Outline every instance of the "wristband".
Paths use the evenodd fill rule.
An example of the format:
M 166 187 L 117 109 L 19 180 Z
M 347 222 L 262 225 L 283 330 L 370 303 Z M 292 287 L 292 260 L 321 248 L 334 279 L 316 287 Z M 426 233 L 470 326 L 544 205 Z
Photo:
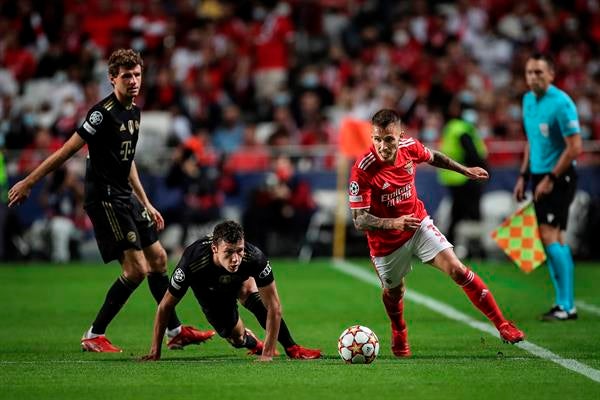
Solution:
M 554 172 L 550 172 L 548 175 L 548 176 L 553 183 L 556 183 L 557 182 L 559 178 Z
M 528 181 L 530 177 L 530 174 L 527 170 L 526 172 L 522 172 L 521 171 L 520 176 L 524 178 L 525 181 Z

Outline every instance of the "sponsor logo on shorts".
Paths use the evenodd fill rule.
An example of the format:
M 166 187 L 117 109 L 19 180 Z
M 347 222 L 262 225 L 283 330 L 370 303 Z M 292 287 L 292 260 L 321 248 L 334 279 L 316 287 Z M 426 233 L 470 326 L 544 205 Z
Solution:
M 132 231 L 129 231 L 126 236 L 128 241 L 132 243 L 134 243 L 136 241 L 137 237 L 136 233 Z
M 89 122 L 93 125 L 98 125 L 102 122 L 103 118 L 103 117 L 102 113 L 98 111 L 94 111 L 90 116 L 89 118 Z
M 259 278 L 263 279 L 269 275 L 271 273 L 272 269 L 268 260 L 266 266 L 259 274 Z

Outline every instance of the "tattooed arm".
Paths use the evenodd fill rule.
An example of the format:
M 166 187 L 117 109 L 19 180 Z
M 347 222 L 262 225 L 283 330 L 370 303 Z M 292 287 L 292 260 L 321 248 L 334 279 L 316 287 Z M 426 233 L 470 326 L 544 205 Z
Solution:
M 429 164 L 436 167 L 450 170 L 455 171 L 462 174 L 471 179 L 476 180 L 485 180 L 489 178 L 488 172 L 484 169 L 480 167 L 467 167 L 461 164 L 450 158 L 446 155 L 438 151 L 432 150 L 433 157 Z
M 368 212 L 367 209 L 352 209 L 352 215 L 355 228 L 361 231 L 381 229 L 388 230 L 395 229 L 399 230 L 412 231 L 416 230 L 420 224 L 420 219 L 413 217 L 413 213 L 396 218 L 380 218 L 373 215 Z

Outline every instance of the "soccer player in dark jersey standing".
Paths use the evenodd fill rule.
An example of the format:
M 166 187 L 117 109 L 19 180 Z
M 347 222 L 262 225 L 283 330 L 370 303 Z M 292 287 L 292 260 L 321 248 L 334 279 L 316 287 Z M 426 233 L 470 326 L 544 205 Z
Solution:
M 28 197 L 34 184 L 64 163 L 87 143 L 88 151 L 85 184 L 85 208 L 93 224 L 97 243 L 103 259 L 106 263 L 116 259 L 121 263 L 122 273 L 109 289 L 104 302 L 90 328 L 80 341 L 83 351 L 102 352 L 121 352 L 104 336 L 107 327 L 133 292 L 147 276 L 150 290 L 156 301 L 160 302 L 168 286 L 166 252 L 158 240 L 158 231 L 164 229 L 164 221 L 160 213 L 152 206 L 141 184 L 134 159 L 140 124 L 140 110 L 133 101 L 141 89 L 143 60 L 139 54 L 132 50 L 120 49 L 112 53 L 108 61 L 108 77 L 114 89 L 110 95 L 91 108 L 82 125 L 65 143 L 62 147 L 45 160 L 33 171 L 9 190 L 9 206 L 18 205 Z M 168 323 L 169 348 L 180 348 L 189 344 L 202 342 L 215 335 L 213 331 L 200 331 L 190 326 L 182 326 L 174 312 Z
M 171 277 L 168 290 L 158 307 L 154 325 L 152 345 L 149 354 L 143 357 L 144 360 L 158 360 L 161 356 L 161 344 L 165 329 L 175 307 L 190 287 L 209 322 L 219 334 L 237 348 L 247 348 L 251 354 L 261 355 L 260 361 L 270 361 L 276 353 L 276 342 L 279 341 L 283 346 L 287 355 L 294 359 L 315 359 L 321 356 L 320 350 L 304 348 L 294 342 L 281 315 L 281 305 L 270 264 L 263 252 L 257 247 L 245 241 L 242 226 L 234 221 L 225 221 L 215 226 L 213 234 L 197 241 L 187 247 Z M 245 306 L 251 310 L 266 331 L 266 337 L 264 343 L 245 327 L 238 313 L 237 302 L 239 297 L 245 298 Z M 248 299 L 254 299 L 252 307 L 248 307 Z
M 415 138 L 405 138 L 399 115 L 394 110 L 382 109 L 372 117 L 372 146 L 366 154 L 358 159 L 352 168 L 349 187 L 349 201 L 355 226 L 359 230 L 366 231 L 371 258 L 383 286 L 382 299 L 392 327 L 392 352 L 399 357 L 409 357 L 411 353 L 407 338 L 407 328 L 403 316 L 404 277 L 412 270 L 411 261 L 413 255 L 419 257 L 422 262 L 430 264 L 450 276 L 463 290 L 475 306 L 495 325 L 504 341 L 514 343 L 523 340 L 524 334 L 510 322 L 505 319 L 489 289 L 481 279 L 458 259 L 453 250 L 453 246 L 436 227 L 418 197 L 415 185 L 416 164 L 426 162 L 435 167 L 453 170 L 475 180 L 489 179 L 487 171 L 480 167 L 467 167 L 451 159 L 442 153 L 430 150 Z

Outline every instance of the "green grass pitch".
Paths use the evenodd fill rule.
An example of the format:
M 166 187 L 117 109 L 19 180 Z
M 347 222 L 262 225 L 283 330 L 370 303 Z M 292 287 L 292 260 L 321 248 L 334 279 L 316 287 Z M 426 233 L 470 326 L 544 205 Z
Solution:
M 518 347 L 505 344 L 495 337 L 437 313 L 418 303 L 407 301 L 405 309 L 413 358 L 397 359 L 391 355 L 389 325 L 380 298 L 380 288 L 331 268 L 331 260 L 319 260 L 304 264 L 294 260 L 272 260 L 285 318 L 297 343 L 320 348 L 326 353 L 324 359 L 308 361 L 289 360 L 281 356 L 271 363 L 257 363 L 241 349 L 234 349 L 218 336 L 199 346 L 190 346 L 181 351 L 163 350 L 163 360 L 149 364 L 136 361 L 149 350 L 155 307 L 145 282 L 135 293 L 108 329 L 107 336 L 125 351 L 120 354 L 93 354 L 80 352 L 79 339 L 94 317 L 108 287 L 119 274 L 119 265 L 0 265 L 0 399 L 261 399 L 486 399 L 561 399 L 600 399 L 600 383 L 549 360 L 534 355 Z M 579 308 L 580 320 L 558 323 L 542 323 L 537 316 L 552 304 L 552 290 L 545 266 L 527 276 L 508 263 L 474 262 L 470 266 L 486 281 L 506 315 L 526 332 L 528 341 L 549 351 L 567 362 L 576 360 L 600 377 L 600 333 L 599 296 L 600 264 L 576 263 L 576 299 L 592 306 L 591 310 Z M 452 281 L 431 267 L 415 263 L 413 272 L 407 277 L 408 288 L 442 302 L 479 321 L 486 321 Z M 337 354 L 337 338 L 344 328 L 358 323 L 371 327 L 379 337 L 382 346 L 379 356 L 371 365 L 345 365 Z M 190 291 L 177 309 L 183 322 L 207 329 L 208 325 Z M 263 332 L 251 315 L 241 308 L 241 315 L 249 327 L 263 336 Z M 368 259 L 349 260 L 370 272 Z

